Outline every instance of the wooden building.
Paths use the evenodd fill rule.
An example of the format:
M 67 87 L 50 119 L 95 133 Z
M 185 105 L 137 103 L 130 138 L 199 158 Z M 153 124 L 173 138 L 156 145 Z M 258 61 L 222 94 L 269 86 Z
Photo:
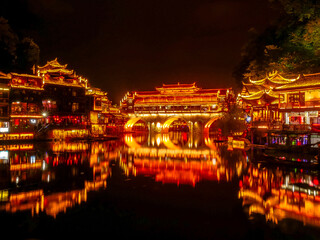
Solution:
M 121 109 L 124 113 L 145 114 L 174 113 L 212 113 L 225 111 L 226 106 L 224 105 L 226 97 L 231 89 L 203 89 L 197 86 L 195 83 L 191 84 L 179 84 L 165 84 L 161 87 L 157 87 L 155 91 L 138 91 L 127 93 L 121 102 Z
M 42 104 L 46 118 L 46 124 L 50 124 L 50 128 L 53 129 L 51 138 L 74 138 L 78 137 L 81 138 L 89 136 L 89 122 L 85 107 L 86 105 L 86 94 L 87 80 L 79 76 L 72 70 L 67 69 L 67 64 L 62 65 L 55 59 L 42 66 L 37 66 L 36 73 L 43 78 L 44 86 L 44 92 L 42 100 Z
M 242 101 L 243 108 L 247 113 L 247 118 L 250 122 L 251 128 L 254 129 L 266 130 L 264 132 L 277 131 L 282 133 L 272 133 L 271 141 L 269 138 L 269 143 L 276 142 L 285 145 L 285 144 L 296 145 L 312 144 L 320 140 L 316 135 L 310 136 L 310 133 L 316 133 L 320 132 L 320 120 L 319 116 L 320 104 L 320 73 L 312 74 L 301 74 L 296 76 L 284 77 L 277 72 L 274 72 L 267 75 L 264 79 L 256 80 L 249 79 L 249 83 L 243 83 L 243 88 L 238 100 Z M 288 134 L 296 134 L 296 136 L 289 137 Z M 283 138 L 283 133 L 287 134 Z

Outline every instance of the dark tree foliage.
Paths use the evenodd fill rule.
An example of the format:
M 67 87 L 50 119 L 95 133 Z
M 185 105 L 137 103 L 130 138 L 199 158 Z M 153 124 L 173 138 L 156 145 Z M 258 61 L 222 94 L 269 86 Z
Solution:
M 234 68 L 233 76 L 237 79 L 240 84 L 244 77 L 264 77 L 266 73 L 276 70 L 281 73 L 289 74 L 302 73 L 311 73 L 320 71 L 320 0 L 270 0 L 278 9 L 282 13 L 280 18 L 276 20 L 274 24 L 260 34 L 251 29 L 248 43 L 244 46 L 242 54 L 242 61 Z
M 9 24 L 7 20 L 0 16 L 0 71 L 5 72 L 29 72 L 34 64 L 38 64 L 40 51 L 39 47 L 32 39 L 27 37 L 19 38 L 17 34 L 13 31 Z
M 215 124 L 216 128 L 221 130 L 221 134 L 224 136 L 232 136 L 233 133 L 238 132 L 242 132 L 246 130 L 246 126 L 244 120 L 245 115 L 242 109 L 237 104 L 233 104 L 232 106 L 231 104 L 229 111 L 224 114 L 222 118 L 218 119 Z

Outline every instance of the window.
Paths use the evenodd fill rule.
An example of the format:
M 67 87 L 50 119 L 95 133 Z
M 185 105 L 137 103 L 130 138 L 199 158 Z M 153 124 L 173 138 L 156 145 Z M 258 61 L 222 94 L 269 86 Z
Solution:
M 72 112 L 75 112 L 79 110 L 79 103 L 72 103 Z
M 301 105 L 305 105 L 305 93 L 295 93 L 293 94 L 288 94 L 288 103 L 299 103 Z
M 299 102 L 299 94 L 288 94 L 288 102 L 291 103 Z

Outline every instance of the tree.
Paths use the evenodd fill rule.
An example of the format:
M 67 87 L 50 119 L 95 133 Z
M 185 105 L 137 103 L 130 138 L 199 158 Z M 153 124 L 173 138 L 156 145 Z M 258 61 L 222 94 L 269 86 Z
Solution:
M 18 38 L 9 25 L 7 20 L 1 17 L 0 18 L 0 71 L 6 71 L 4 72 L 10 71 L 15 62 L 16 54 L 15 56 L 16 51 L 16 47 L 18 40 Z
M 17 49 L 16 53 L 17 57 L 16 63 L 16 67 L 18 71 L 24 71 L 29 70 L 31 69 L 33 65 L 38 64 L 40 54 L 40 50 L 38 45 L 31 38 L 27 37 L 21 40 L 17 45 Z
M 0 71 L 7 72 L 13 71 L 24 72 L 29 71 L 33 65 L 38 63 L 40 51 L 39 47 L 31 38 L 27 37 L 20 39 L 16 33 L 12 29 L 9 24 L 7 20 L 0 16 Z
M 266 73 L 276 70 L 281 73 L 290 74 L 319 72 L 320 68 L 320 49 L 320 6 L 319 1 L 313 0 L 274 0 L 270 2 L 276 3 L 279 9 L 282 13 L 280 18 L 276 20 L 274 24 L 266 29 L 263 33 L 258 33 L 253 30 L 250 31 L 249 41 L 243 49 L 242 56 L 242 60 L 234 70 L 233 75 L 240 83 L 244 77 L 264 77 Z
M 234 105 L 231 105 L 229 111 L 225 113 L 224 112 L 224 116 L 216 121 L 215 126 L 216 128 L 221 130 L 221 135 L 227 137 L 227 136 L 231 136 L 236 132 L 242 132 L 246 130 L 246 127 L 244 119 L 245 115 L 244 111 L 236 104 L 232 104 Z

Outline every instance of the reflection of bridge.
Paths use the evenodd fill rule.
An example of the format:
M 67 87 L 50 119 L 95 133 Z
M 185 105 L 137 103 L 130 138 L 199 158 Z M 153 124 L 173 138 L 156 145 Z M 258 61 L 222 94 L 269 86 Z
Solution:
M 131 117 L 125 126 L 125 130 L 129 132 L 139 130 L 139 126 L 143 129 L 142 125 L 145 124 L 149 130 L 159 132 L 167 132 L 176 125 L 179 127 L 179 123 L 188 126 L 189 131 L 200 131 L 208 129 L 226 110 L 225 98 L 226 100 L 230 93 L 230 89 L 203 89 L 196 86 L 195 83 L 191 84 L 180 84 L 164 85 L 156 89 L 156 91 L 132 92 L 127 94 L 123 99 L 121 103 L 121 107 L 123 112 L 127 113 Z
M 232 167 L 227 167 L 222 159 L 217 147 L 210 138 L 204 138 L 205 145 L 197 146 L 197 144 L 190 144 L 191 134 L 183 133 L 167 133 L 165 134 L 157 134 L 149 139 L 147 143 L 142 144 L 131 134 L 125 136 L 125 142 L 129 148 L 126 153 L 121 155 L 120 160 L 120 164 L 126 175 L 145 175 L 154 177 L 156 181 L 164 183 L 186 184 L 194 186 L 198 182 L 202 180 L 219 181 L 230 181 L 236 173 L 237 176 L 241 173 L 243 166 L 241 161 L 236 164 Z M 187 138 L 183 143 L 176 140 L 185 135 Z M 154 145 L 152 139 L 156 139 Z

